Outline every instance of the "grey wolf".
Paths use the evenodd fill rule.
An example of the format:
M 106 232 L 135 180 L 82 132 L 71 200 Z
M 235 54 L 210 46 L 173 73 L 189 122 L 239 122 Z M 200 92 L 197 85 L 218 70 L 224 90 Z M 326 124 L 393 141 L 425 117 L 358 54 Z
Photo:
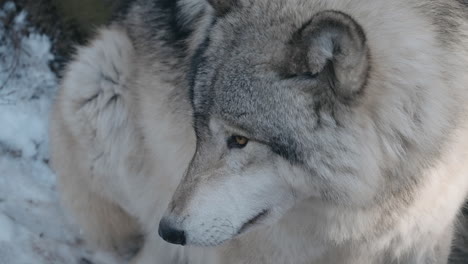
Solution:
M 58 175 L 63 204 L 90 243 L 131 263 L 414 263 L 447 263 L 459 213 L 468 194 L 468 108 L 468 9 L 461 0 L 188 0 L 130 0 L 116 20 L 102 29 L 88 45 L 78 49 L 75 59 L 68 67 L 52 113 L 51 134 L 52 164 Z

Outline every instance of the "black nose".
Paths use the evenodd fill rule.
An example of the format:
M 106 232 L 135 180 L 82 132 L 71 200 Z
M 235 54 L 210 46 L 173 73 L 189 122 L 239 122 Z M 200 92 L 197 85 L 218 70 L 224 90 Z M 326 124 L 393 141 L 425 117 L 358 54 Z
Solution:
M 163 218 L 160 222 L 158 232 L 160 237 L 164 239 L 165 241 L 173 244 L 184 245 L 186 244 L 186 239 L 185 232 L 176 228 L 173 227 L 169 221 Z

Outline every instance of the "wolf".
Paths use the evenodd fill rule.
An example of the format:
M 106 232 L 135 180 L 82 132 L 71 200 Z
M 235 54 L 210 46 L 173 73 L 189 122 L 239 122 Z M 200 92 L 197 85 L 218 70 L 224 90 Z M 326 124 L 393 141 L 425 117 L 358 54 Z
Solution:
M 51 114 L 51 163 L 57 174 L 63 207 L 90 244 L 125 263 L 143 264 L 156 263 L 255 263 L 446 264 L 457 228 L 458 218 L 468 193 L 468 4 L 457 0 L 134 0 L 125 2 L 115 20 L 100 29 L 88 45 L 78 48 L 75 57 L 67 68 Z

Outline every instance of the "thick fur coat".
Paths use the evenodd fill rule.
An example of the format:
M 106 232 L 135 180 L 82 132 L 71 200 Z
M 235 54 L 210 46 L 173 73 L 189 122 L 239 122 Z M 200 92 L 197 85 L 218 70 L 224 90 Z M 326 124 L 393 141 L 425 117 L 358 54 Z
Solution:
M 376 263 L 446 264 L 457 225 L 457 219 L 468 193 L 468 10 L 463 1 L 451 0 L 153 0 L 135 0 L 128 3 L 114 22 L 101 30 L 87 46 L 79 48 L 74 60 L 68 67 L 52 115 L 51 135 L 52 163 L 58 175 L 63 204 L 90 243 L 124 261 L 137 264 L 164 263 L 342 263 L 353 264 Z

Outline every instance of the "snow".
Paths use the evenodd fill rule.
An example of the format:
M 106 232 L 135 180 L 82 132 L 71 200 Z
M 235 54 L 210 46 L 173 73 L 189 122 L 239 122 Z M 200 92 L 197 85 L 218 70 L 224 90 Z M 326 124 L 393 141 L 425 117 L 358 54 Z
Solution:
M 56 178 L 48 165 L 48 145 L 47 140 L 48 118 L 52 100 L 57 88 L 58 81 L 54 73 L 50 70 L 49 63 L 54 57 L 50 52 L 51 42 L 48 37 L 37 33 L 27 22 L 27 13 L 17 11 L 14 3 L 10 1 L 0 7 L 0 21 L 5 21 L 7 16 L 15 15 L 9 27 L 0 22 L 0 264 L 53 264 L 96 263 L 76 232 L 68 225 L 60 206 L 56 189 Z

